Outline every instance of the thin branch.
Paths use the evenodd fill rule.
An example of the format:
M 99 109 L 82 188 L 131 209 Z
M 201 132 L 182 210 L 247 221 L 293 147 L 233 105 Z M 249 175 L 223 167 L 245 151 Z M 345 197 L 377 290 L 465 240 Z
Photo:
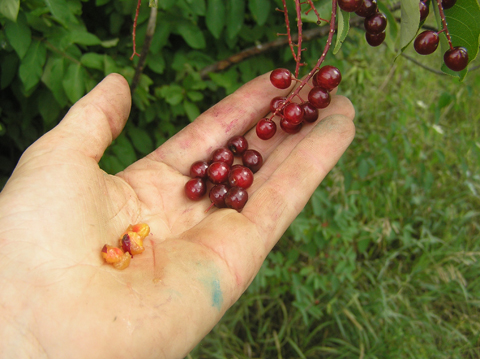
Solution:
M 401 55 L 418 66 L 426 70 L 436 74 L 439 75 L 446 75 L 444 72 L 434 69 L 425 65 L 408 55 L 404 53 L 401 54 Z
M 146 60 L 150 47 L 153 36 L 155 32 L 156 22 L 158 9 L 155 7 L 151 7 L 149 20 L 147 25 L 147 29 L 142 49 L 132 82 L 131 87 L 131 93 L 133 94 L 140 81 L 140 78 L 144 68 Z

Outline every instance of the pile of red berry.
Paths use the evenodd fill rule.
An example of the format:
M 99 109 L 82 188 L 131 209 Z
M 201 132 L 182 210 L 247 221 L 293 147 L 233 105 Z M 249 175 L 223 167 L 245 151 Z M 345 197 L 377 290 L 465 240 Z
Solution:
M 191 165 L 190 170 L 190 177 L 192 177 L 185 185 L 185 192 L 188 198 L 195 201 L 202 199 L 207 192 L 210 182 L 212 185 L 209 192 L 209 197 L 212 204 L 218 208 L 231 208 L 241 212 L 248 199 L 248 194 L 246 190 L 252 185 L 254 178 L 254 173 L 258 171 L 263 164 L 263 158 L 259 152 L 248 148 L 248 143 L 244 136 L 234 136 L 228 141 L 226 146 L 218 148 L 213 151 L 208 161 L 199 160 Z M 234 164 L 235 156 L 241 157 L 242 164 Z
M 313 76 L 312 80 L 313 86 L 308 94 L 308 101 L 303 101 L 298 94 L 296 96 L 302 101 L 299 103 L 293 102 L 286 97 L 276 97 L 271 100 L 270 106 L 270 110 L 272 114 L 269 118 L 263 118 L 257 123 L 256 132 L 260 139 L 267 140 L 274 136 L 278 127 L 272 118 L 276 116 L 280 116 L 280 127 L 287 133 L 293 134 L 299 132 L 304 123 L 314 123 L 318 118 L 318 109 L 326 108 L 331 102 L 330 92 L 339 85 L 342 78 L 341 74 L 338 68 L 327 65 L 319 69 Z M 280 89 L 286 89 L 290 86 L 294 77 L 288 69 L 280 68 L 272 71 L 270 78 L 272 85 Z

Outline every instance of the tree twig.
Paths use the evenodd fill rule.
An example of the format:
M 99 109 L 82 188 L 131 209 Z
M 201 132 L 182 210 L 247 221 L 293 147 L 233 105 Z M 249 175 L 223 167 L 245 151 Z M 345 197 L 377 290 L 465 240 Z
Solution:
M 153 36 L 155 32 L 156 22 L 158 9 L 155 7 L 151 7 L 149 21 L 148 21 L 146 33 L 142 49 L 132 82 L 131 87 L 131 93 L 133 94 L 140 81 L 140 78 L 144 68 L 146 60 L 150 47 Z

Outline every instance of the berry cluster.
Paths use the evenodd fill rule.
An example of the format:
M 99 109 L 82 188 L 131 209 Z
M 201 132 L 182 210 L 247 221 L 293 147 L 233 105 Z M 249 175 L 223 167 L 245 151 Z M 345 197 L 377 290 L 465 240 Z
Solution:
M 254 178 L 254 174 L 260 169 L 263 164 L 263 158 L 259 152 L 248 148 L 248 143 L 244 136 L 235 136 L 229 139 L 226 146 L 215 149 L 212 153 L 208 161 L 199 160 L 193 163 L 190 168 L 190 177 L 192 177 L 185 185 L 185 193 L 188 198 L 195 201 L 202 199 L 207 192 L 208 183 L 214 184 L 209 191 L 209 198 L 213 206 L 220 208 L 229 208 L 241 211 L 245 205 L 248 199 L 248 193 L 246 190 L 252 185 Z M 242 164 L 234 164 L 235 155 L 241 157 Z
M 298 94 L 299 90 L 294 91 L 289 97 L 274 97 L 270 103 L 270 110 L 272 114 L 269 118 L 263 118 L 257 123 L 256 130 L 257 136 L 266 141 L 275 135 L 277 126 L 273 119 L 276 115 L 280 117 L 280 126 L 285 133 L 293 134 L 299 132 L 304 123 L 314 123 L 318 118 L 318 109 L 326 108 L 330 103 L 331 99 L 330 92 L 340 84 L 342 77 L 338 68 L 328 65 L 322 67 L 313 74 L 312 81 L 313 86 L 308 93 L 308 101 L 304 101 Z M 288 69 L 281 68 L 271 71 L 270 80 L 273 86 L 280 89 L 286 89 L 290 86 L 294 78 L 292 73 Z M 301 102 L 297 103 L 292 101 L 293 96 L 299 98 Z
M 445 25 L 445 29 L 439 32 L 430 30 L 424 31 L 417 35 L 414 41 L 414 50 L 421 55 L 429 55 L 436 51 L 438 47 L 440 39 L 439 34 L 447 29 Z M 450 48 L 444 53 L 444 64 L 450 69 L 454 71 L 462 71 L 468 64 L 468 51 L 463 47 L 458 46 L 454 47 L 451 42 L 449 37 L 447 34 L 447 39 L 449 40 Z M 429 13 L 429 4 L 428 0 L 420 0 L 420 18 L 421 22 L 425 20 Z M 441 15 L 444 22 L 443 10 L 452 8 L 456 4 L 456 0 L 442 0 L 442 8 Z

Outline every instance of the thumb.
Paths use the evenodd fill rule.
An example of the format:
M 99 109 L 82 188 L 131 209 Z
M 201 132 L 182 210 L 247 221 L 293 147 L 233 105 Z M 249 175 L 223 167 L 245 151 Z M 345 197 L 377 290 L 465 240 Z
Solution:
M 120 133 L 124 127 L 129 115 L 131 106 L 131 99 L 129 86 L 125 78 L 117 74 L 110 74 L 84 97 L 74 104 L 60 123 L 52 130 L 41 138 L 34 146 L 58 150 L 58 149 L 79 151 L 85 155 L 99 161 L 105 150 Z

